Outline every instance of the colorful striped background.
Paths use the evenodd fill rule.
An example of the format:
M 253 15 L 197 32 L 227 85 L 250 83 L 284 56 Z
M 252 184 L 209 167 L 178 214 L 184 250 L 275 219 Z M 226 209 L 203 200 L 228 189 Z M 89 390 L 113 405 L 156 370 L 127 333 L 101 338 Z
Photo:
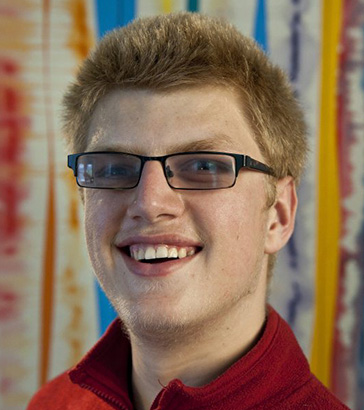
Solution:
M 66 168 L 65 153 L 60 136 L 59 105 L 64 90 L 74 74 L 77 66 L 98 38 L 114 27 L 124 25 L 136 17 L 182 10 L 198 11 L 228 19 L 244 33 L 253 36 L 272 59 L 285 69 L 305 110 L 309 129 L 310 156 L 308 166 L 299 190 L 300 206 L 294 236 L 279 258 L 271 292 L 271 302 L 291 324 L 317 376 L 352 409 L 364 409 L 364 62 L 364 0 L 108 0 L 3 0 L 0 6 L 1 39 L 0 48 L 0 409 L 5 410 L 23 410 L 29 398 L 40 385 L 77 361 L 96 340 L 115 315 L 93 278 L 82 233 L 82 211 L 71 173 Z

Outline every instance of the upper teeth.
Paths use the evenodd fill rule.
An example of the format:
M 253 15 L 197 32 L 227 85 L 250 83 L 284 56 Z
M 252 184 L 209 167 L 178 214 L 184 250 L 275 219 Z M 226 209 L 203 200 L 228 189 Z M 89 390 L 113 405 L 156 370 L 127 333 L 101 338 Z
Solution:
M 187 256 L 191 256 L 195 254 L 195 248 L 191 247 L 182 247 L 162 245 L 150 245 L 139 244 L 135 245 L 130 245 L 130 254 L 133 259 L 138 260 L 148 260 L 162 258 L 179 258 L 181 259 Z

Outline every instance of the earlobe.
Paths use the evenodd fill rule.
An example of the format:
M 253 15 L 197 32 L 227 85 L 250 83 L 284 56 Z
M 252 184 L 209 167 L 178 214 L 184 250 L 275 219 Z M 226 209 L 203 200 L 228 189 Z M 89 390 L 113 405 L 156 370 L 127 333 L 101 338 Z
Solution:
M 279 251 L 288 241 L 294 229 L 295 218 L 298 200 L 294 181 L 292 177 L 285 177 L 277 182 L 277 191 L 276 201 L 269 211 L 266 242 L 265 247 L 265 252 L 268 254 L 273 254 Z

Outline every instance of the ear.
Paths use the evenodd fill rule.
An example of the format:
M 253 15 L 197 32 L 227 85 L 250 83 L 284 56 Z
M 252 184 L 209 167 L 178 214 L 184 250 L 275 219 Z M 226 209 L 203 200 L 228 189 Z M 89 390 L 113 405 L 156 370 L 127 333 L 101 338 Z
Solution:
M 276 200 L 273 206 L 268 210 L 268 219 L 267 234 L 265 248 L 265 252 L 268 254 L 273 254 L 279 251 L 288 241 L 291 236 L 294 229 L 295 219 L 298 200 L 294 181 L 292 177 L 286 177 L 278 181 L 276 189 Z

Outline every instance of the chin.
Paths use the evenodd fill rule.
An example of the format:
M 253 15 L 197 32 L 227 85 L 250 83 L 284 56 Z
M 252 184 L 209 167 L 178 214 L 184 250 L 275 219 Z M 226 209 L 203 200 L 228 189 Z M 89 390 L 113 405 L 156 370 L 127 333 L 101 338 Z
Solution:
M 136 303 L 119 300 L 114 302 L 113 305 L 124 325 L 130 337 L 135 337 L 144 341 L 151 341 L 161 343 L 166 346 L 173 344 L 181 340 L 182 334 L 184 339 L 189 335 L 196 334 L 201 325 L 200 321 L 196 317 L 196 311 L 194 315 L 192 311 L 176 304 L 176 301 L 155 299 L 156 300 L 143 300 Z

